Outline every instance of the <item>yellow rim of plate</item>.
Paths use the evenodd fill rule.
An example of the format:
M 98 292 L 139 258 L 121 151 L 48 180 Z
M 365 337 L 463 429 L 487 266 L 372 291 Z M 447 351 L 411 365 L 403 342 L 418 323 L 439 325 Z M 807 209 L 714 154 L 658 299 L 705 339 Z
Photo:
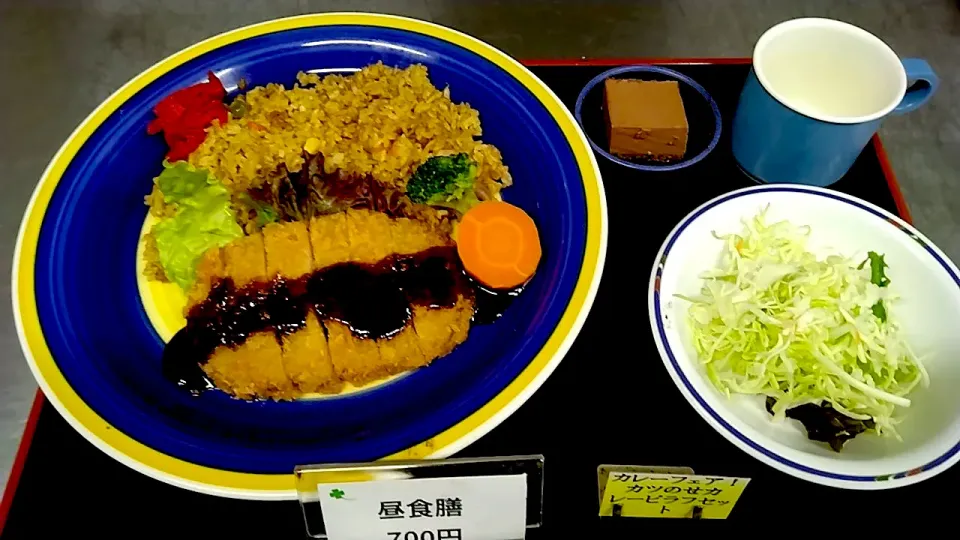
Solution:
M 510 74 L 537 97 L 557 122 L 572 148 L 582 175 L 586 195 L 587 235 L 583 264 L 572 297 L 557 326 L 543 347 L 526 368 L 500 393 L 474 413 L 440 434 L 385 459 L 414 459 L 453 453 L 450 448 L 487 422 L 512 411 L 511 404 L 556 358 L 570 346 L 566 339 L 571 331 L 580 327 L 596 293 L 606 241 L 606 217 L 602 186 L 596 162 L 581 132 L 566 108 L 546 85 L 520 64 L 502 52 L 472 37 L 438 25 L 408 18 L 375 14 L 332 13 L 299 16 L 260 23 L 224 33 L 194 45 L 159 62 L 130 81 L 99 106 L 66 141 L 44 172 L 29 204 L 20 230 L 14 257 L 13 280 L 13 305 L 19 335 L 27 359 L 45 394 L 70 423 L 99 448 L 129 466 L 175 485 L 223 495 L 256 498 L 287 496 L 296 489 L 293 474 L 256 474 L 227 471 L 195 464 L 164 454 L 144 445 L 114 428 L 87 405 L 72 388 L 58 367 L 45 341 L 39 319 L 34 289 L 34 262 L 43 218 L 57 184 L 76 153 L 100 125 L 125 102 L 151 82 L 184 63 L 211 51 L 242 40 L 277 32 L 317 26 L 358 25 L 399 29 L 429 36 L 460 46 L 492 62 Z

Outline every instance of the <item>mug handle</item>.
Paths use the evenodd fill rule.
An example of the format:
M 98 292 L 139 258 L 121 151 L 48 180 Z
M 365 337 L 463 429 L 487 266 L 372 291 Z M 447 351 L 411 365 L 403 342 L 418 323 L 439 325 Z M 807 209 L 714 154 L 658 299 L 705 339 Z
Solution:
M 916 58 L 902 59 L 907 81 L 907 90 L 899 105 L 893 109 L 892 114 L 901 114 L 915 110 L 926 103 L 932 96 L 939 85 L 939 78 L 935 73 L 932 68 L 925 60 Z

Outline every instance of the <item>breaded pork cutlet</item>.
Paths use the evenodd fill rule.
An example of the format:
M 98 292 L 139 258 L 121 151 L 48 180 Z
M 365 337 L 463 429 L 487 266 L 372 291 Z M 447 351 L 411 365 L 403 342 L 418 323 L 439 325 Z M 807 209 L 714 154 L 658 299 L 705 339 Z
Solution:
M 459 296 L 455 306 L 449 307 L 412 305 L 411 323 L 395 334 L 377 339 L 358 336 L 343 322 L 328 317 L 321 320 L 311 311 L 290 326 L 280 325 L 281 346 L 273 329 L 255 332 L 237 347 L 218 346 L 202 368 L 218 387 L 241 398 L 267 397 L 285 400 L 304 393 L 337 392 L 345 381 L 357 385 L 426 365 L 434 359 L 450 352 L 467 337 L 473 308 L 473 299 Z M 188 296 L 188 309 L 202 302 L 220 279 L 231 279 L 238 290 L 252 283 L 273 283 L 289 287 L 305 287 L 304 275 L 347 262 L 374 265 L 397 255 L 414 255 L 436 247 L 451 246 L 451 241 L 445 233 L 415 219 L 397 218 L 366 210 L 352 210 L 342 213 L 314 218 L 307 222 L 269 224 L 262 232 L 235 240 L 223 248 L 210 250 L 198 264 L 198 277 Z M 379 297 L 373 294 L 368 303 L 375 304 Z M 273 326 L 284 321 L 270 321 Z
M 187 294 L 187 300 L 183 315 L 188 316 L 191 309 L 205 300 L 216 282 L 225 276 L 225 271 L 220 247 L 213 247 L 205 252 L 197 264 L 196 278 Z
M 282 333 L 282 358 L 284 370 L 292 382 L 301 393 L 336 393 L 342 388 L 342 381 L 335 375 L 324 330 L 312 309 L 307 311 L 303 327 L 288 333 Z M 270 279 L 279 276 L 290 282 L 309 273 L 314 268 L 308 228 L 306 222 L 268 224 L 263 230 L 267 275 Z
M 323 322 L 327 335 L 330 355 L 335 374 L 338 378 L 356 385 L 361 385 L 389 374 L 380 372 L 382 362 L 376 340 L 357 337 L 345 323 L 328 319 Z M 354 258 L 355 253 L 350 249 L 349 228 L 346 212 L 311 219 L 309 223 L 311 245 L 313 253 L 314 269 L 318 270 L 343 262 L 362 262 Z
M 313 218 L 309 221 L 309 235 L 312 253 L 314 270 L 322 269 L 337 263 L 348 261 L 350 256 L 349 245 L 347 238 L 347 228 L 346 213 L 339 213 L 330 215 Z
M 295 389 L 284 369 L 281 350 L 273 331 L 253 333 L 243 343 L 235 347 L 223 346 L 217 347 L 202 368 L 218 387 L 238 397 L 245 398 L 266 397 L 278 399 L 291 399 L 295 394 Z M 231 278 L 239 289 L 253 282 L 265 282 L 267 278 L 263 239 L 263 235 L 257 234 L 236 239 L 222 249 L 225 277 Z
M 426 358 L 420 348 L 411 324 L 394 335 L 377 340 L 361 338 L 353 334 L 347 326 L 336 321 L 326 321 L 335 366 L 341 377 L 355 384 L 361 384 L 425 365 L 432 359 Z M 385 214 L 366 210 L 349 210 L 344 215 L 345 219 L 341 225 L 339 218 L 334 218 L 338 226 L 347 233 L 341 237 L 346 242 L 346 261 L 364 264 L 375 264 L 398 252 L 393 243 L 394 220 Z M 317 223 L 311 221 L 311 228 Z M 325 225 L 317 224 L 325 230 Z
M 461 297 L 453 308 L 439 308 L 413 307 L 412 324 L 386 339 L 375 340 L 358 337 L 345 325 L 337 321 L 323 321 L 328 333 L 331 355 L 335 371 L 341 378 L 354 384 L 363 384 L 380 378 L 427 365 L 433 360 L 448 353 L 467 338 L 473 307 L 472 299 Z M 315 218 L 310 221 L 310 231 L 316 269 L 345 261 L 370 264 L 376 263 L 392 255 L 412 255 L 431 248 L 450 245 L 451 241 L 448 236 L 421 221 L 405 218 L 391 218 L 385 214 L 366 210 L 349 210 L 343 214 Z
M 350 243 L 351 260 L 363 263 L 375 263 L 391 255 L 415 253 L 399 249 L 395 242 L 397 223 L 394 219 L 384 214 L 365 210 L 352 210 L 347 212 L 348 232 Z M 398 373 L 426 365 L 433 359 L 425 356 L 420 348 L 413 326 L 409 325 L 388 339 L 378 340 L 381 361 L 380 365 L 365 375 L 375 378 Z M 377 371 L 384 374 L 378 376 Z
M 446 355 L 462 342 L 466 340 L 473 314 L 474 303 L 473 299 L 460 296 L 453 308 L 429 308 L 421 306 L 413 306 L 413 328 L 417 334 L 420 348 L 425 358 L 432 359 Z M 451 241 L 446 235 L 421 221 L 407 218 L 399 218 L 392 221 L 392 246 L 396 253 L 405 254 L 417 253 L 436 246 L 450 245 Z

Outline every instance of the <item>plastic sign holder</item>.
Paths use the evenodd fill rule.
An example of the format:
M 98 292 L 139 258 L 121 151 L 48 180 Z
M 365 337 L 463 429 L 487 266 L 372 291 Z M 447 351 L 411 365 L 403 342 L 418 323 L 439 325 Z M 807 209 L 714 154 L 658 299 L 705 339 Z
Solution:
M 372 485 L 361 485 L 370 482 L 378 482 L 377 486 L 385 486 L 383 491 L 395 490 L 398 484 L 391 481 L 438 479 L 430 484 L 443 485 L 442 479 L 457 479 L 451 485 L 480 478 L 481 484 L 497 480 L 492 477 L 524 477 L 526 482 L 526 500 L 525 523 L 527 529 L 540 527 L 543 519 L 543 475 L 544 457 L 539 455 L 501 457 L 455 458 L 436 460 L 406 460 L 332 464 L 304 465 L 295 468 L 296 483 L 307 535 L 312 538 L 328 538 L 328 527 L 323 514 L 323 505 L 332 503 L 320 500 L 328 497 L 347 498 L 355 492 L 369 492 Z M 419 540 L 438 540 L 457 536 L 442 536 L 444 532 L 430 531 L 409 533 L 398 526 L 400 540 L 412 540 L 415 534 Z M 366 519 L 377 520 L 384 517 L 384 505 L 381 501 L 381 513 L 373 512 Z M 358 521 L 354 527 L 361 529 L 368 525 Z M 410 482 L 411 487 L 426 482 Z M 470 509 L 465 507 L 461 510 L 465 515 Z M 385 499 L 397 497 L 384 494 Z M 416 520 L 396 520 L 409 523 Z M 432 509 L 436 516 L 439 507 Z M 387 508 L 387 513 L 397 509 Z M 388 540 L 394 536 L 383 535 Z
M 625 465 L 600 465 L 597 470 L 598 479 L 599 517 L 681 518 L 696 519 L 726 519 L 750 482 L 750 478 L 696 475 L 690 467 L 653 467 Z

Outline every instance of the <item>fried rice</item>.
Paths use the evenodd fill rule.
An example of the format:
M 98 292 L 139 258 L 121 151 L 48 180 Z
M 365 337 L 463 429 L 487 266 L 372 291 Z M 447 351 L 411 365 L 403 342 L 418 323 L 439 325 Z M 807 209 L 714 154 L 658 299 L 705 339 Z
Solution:
M 257 187 L 283 173 L 282 164 L 288 170 L 298 170 L 303 163 L 302 150 L 308 139 L 317 139 L 328 172 L 339 170 L 349 174 L 370 175 L 379 182 L 392 187 L 402 187 L 415 168 L 430 156 L 466 152 L 478 163 L 478 195 L 492 199 L 512 181 L 498 149 L 476 139 L 482 134 L 479 113 L 468 104 L 451 102 L 448 89 L 440 91 L 429 80 L 426 67 L 417 64 L 400 70 L 377 63 L 350 75 L 320 75 L 300 72 L 292 89 L 276 83 L 254 88 L 241 97 L 247 104 L 243 118 L 233 119 L 223 126 L 216 124 L 209 128 L 205 141 L 189 158 L 190 164 L 207 169 L 235 193 Z

